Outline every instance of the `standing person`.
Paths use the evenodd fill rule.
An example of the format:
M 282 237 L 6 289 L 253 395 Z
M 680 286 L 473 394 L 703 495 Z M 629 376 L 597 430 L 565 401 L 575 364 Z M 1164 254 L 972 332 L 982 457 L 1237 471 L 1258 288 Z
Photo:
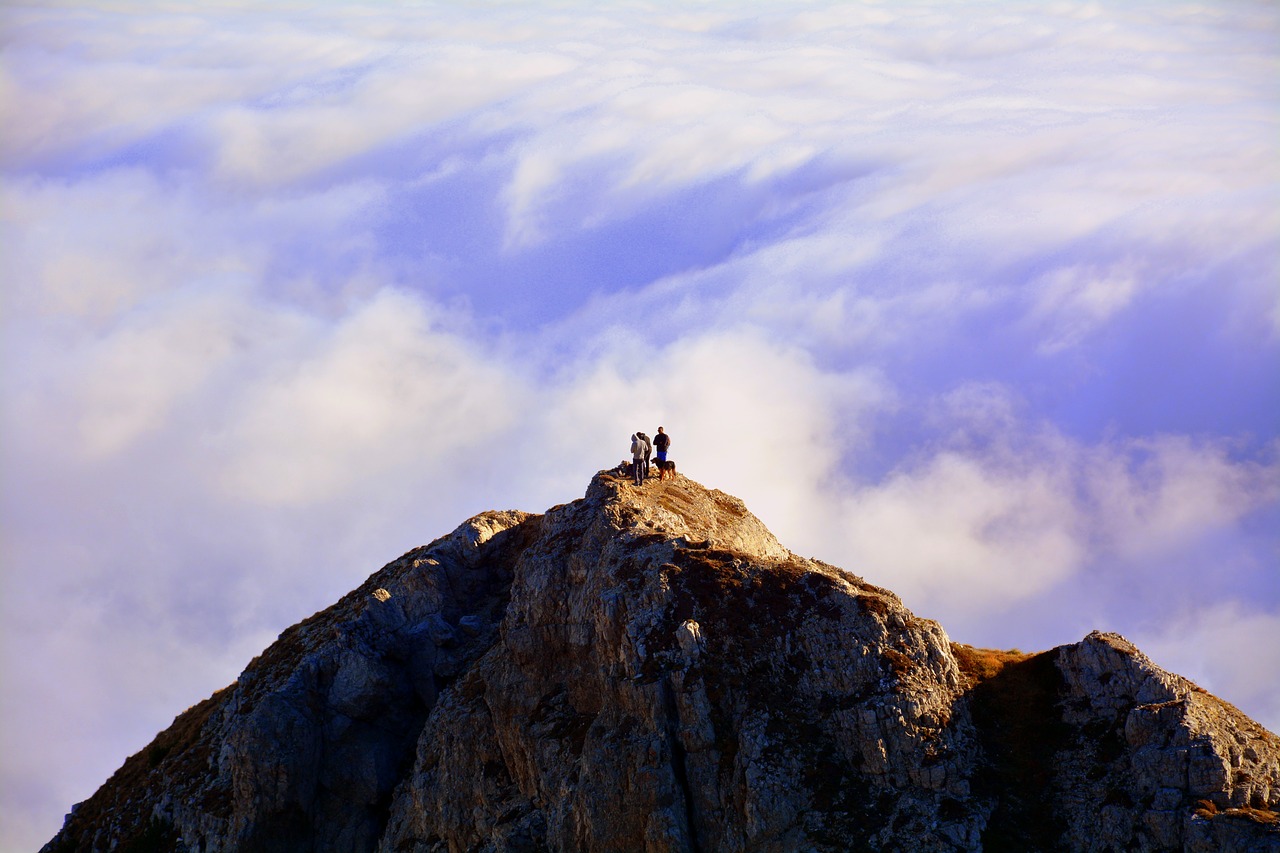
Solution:
M 653 446 L 651 441 L 645 432 L 637 432 L 636 434 L 645 444 L 643 474 L 643 478 L 648 479 L 650 472 L 650 462 Z
M 631 436 L 632 441 L 631 450 L 633 461 L 633 472 L 634 484 L 639 487 L 643 482 L 643 470 L 645 450 L 648 445 L 637 433 Z
M 665 433 L 664 429 L 661 425 L 657 430 L 657 434 L 653 440 L 653 444 L 656 450 L 656 458 L 659 464 L 659 480 L 665 480 L 668 466 L 665 464 L 667 460 L 667 452 L 670 445 L 670 437 Z

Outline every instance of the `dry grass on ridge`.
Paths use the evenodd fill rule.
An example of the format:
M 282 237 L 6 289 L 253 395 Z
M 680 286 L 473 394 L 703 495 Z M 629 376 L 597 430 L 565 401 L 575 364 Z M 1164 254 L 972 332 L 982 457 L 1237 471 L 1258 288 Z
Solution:
M 995 677 L 1008 665 L 1021 662 L 1033 656 L 1018 649 L 998 650 L 978 648 L 966 644 L 951 642 L 951 649 L 962 673 L 968 681 L 970 687 Z

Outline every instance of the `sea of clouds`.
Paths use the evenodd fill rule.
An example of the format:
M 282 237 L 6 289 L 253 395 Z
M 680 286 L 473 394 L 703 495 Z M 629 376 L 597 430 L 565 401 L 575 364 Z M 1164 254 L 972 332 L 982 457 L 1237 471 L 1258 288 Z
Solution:
M 33 850 L 56 831 L 64 813 L 185 708 L 226 684 L 284 628 L 334 601 L 384 563 L 488 508 L 542 509 L 581 496 L 592 474 L 626 457 L 632 431 L 666 426 L 683 473 L 743 498 L 787 546 L 889 587 L 963 643 L 1031 650 L 1077 640 L 1093 628 L 1122 632 L 1156 659 L 1280 730 L 1280 156 L 1280 11 L 1265 2 L 1056 2 L 336 3 L 79 1 L 4 5 L 0 66 L 0 394 L 1 563 L 0 850 Z

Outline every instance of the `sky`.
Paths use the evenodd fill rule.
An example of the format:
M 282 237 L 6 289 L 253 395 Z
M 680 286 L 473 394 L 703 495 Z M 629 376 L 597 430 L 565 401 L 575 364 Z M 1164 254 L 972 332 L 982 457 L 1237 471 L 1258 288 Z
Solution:
M 592 474 L 627 457 L 631 432 L 665 426 L 682 473 L 742 498 L 786 545 L 896 591 L 917 615 L 938 620 L 955 642 L 1032 651 L 1077 641 L 1094 628 L 1122 633 L 1152 657 L 1280 732 L 1280 193 L 1280 8 L 1265 2 L 781 2 L 146 2 L 6 2 L 0 27 L 0 852 L 36 850 L 121 763 L 186 708 L 224 686 L 286 627 L 332 603 L 385 563 L 489 508 L 537 511 L 582 497 Z

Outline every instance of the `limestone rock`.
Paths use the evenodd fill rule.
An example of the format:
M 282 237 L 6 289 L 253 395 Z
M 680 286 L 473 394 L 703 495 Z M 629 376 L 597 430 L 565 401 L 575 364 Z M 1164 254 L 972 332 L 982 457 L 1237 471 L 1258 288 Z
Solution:
M 1280 740 L 1228 705 L 1154 665 L 1120 636 L 1101 634 L 1032 657 L 953 645 L 938 624 L 911 615 L 896 596 L 845 571 L 789 553 L 738 500 L 682 477 L 642 487 L 601 472 L 584 498 L 542 514 L 485 512 L 449 535 L 388 565 L 336 605 L 285 632 L 229 687 L 182 716 L 74 812 L 45 850 L 110 850 L 145 843 L 176 850 L 586 851 L 1105 850 L 1280 850 Z

